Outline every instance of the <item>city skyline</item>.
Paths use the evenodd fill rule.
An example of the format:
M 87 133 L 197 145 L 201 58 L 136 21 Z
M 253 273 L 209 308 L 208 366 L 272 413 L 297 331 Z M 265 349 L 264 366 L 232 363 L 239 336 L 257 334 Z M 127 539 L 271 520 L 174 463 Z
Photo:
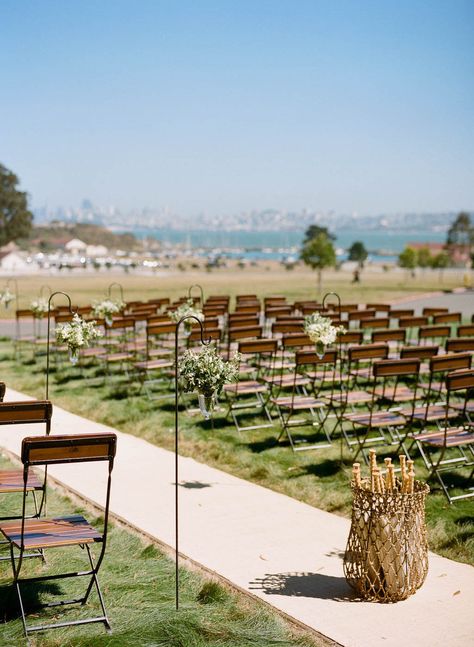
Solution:
M 79 204 L 85 194 L 96 204 L 118 204 L 124 211 L 148 205 L 190 217 L 201 212 L 219 214 L 272 208 L 298 212 L 303 209 L 340 213 L 453 212 L 473 209 L 474 134 L 472 129 L 474 48 L 471 36 L 474 6 L 464 0 L 425 2 L 288 2 L 161 2 L 120 0 L 114 3 L 17 2 L 0 6 L 1 42 L 4 84 L 8 91 L 0 104 L 0 161 L 17 174 L 34 207 Z

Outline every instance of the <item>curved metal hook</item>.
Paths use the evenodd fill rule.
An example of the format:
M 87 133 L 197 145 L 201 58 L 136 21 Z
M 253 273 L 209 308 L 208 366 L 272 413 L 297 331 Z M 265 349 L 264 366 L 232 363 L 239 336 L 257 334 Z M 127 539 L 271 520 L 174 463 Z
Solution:
M 121 301 L 124 302 L 124 296 L 123 287 L 120 283 L 116 282 L 112 282 L 108 287 L 107 292 L 108 297 L 110 298 L 111 296 L 111 290 L 113 286 L 117 286 L 119 288 L 121 297 Z
M 195 288 L 199 288 L 200 292 L 201 304 L 202 306 L 204 303 L 204 294 L 202 286 L 199 284 L 194 284 L 190 286 L 188 290 L 188 298 L 193 298 L 191 297 L 192 289 Z
M 42 297 L 43 299 L 43 293 L 44 289 L 47 289 L 49 291 L 49 295 L 53 294 L 52 293 L 52 290 L 50 286 L 46 284 L 45 284 L 40 287 L 39 295 L 41 299 Z
M 45 399 L 48 400 L 49 392 L 49 376 L 50 354 L 50 325 L 51 303 L 53 298 L 57 295 L 62 295 L 66 297 L 68 301 L 69 310 L 71 314 L 73 314 L 71 298 L 67 293 L 60 291 L 56 291 L 49 296 L 48 303 L 47 330 L 47 345 L 46 368 L 46 388 Z
M 185 315 L 176 323 L 175 336 L 175 590 L 176 610 L 179 610 L 179 568 L 178 564 L 179 554 L 179 524 L 178 481 L 178 455 L 179 444 L 178 421 L 178 332 L 180 324 L 186 320 L 193 319 L 200 325 L 201 343 L 207 347 L 212 341 L 211 336 L 206 342 L 203 335 L 204 329 L 201 320 L 193 315 Z
M 326 298 L 330 296 L 334 296 L 336 297 L 338 302 L 339 318 L 341 317 L 341 300 L 339 294 L 335 292 L 329 292 L 324 295 L 322 303 L 323 308 L 325 308 Z

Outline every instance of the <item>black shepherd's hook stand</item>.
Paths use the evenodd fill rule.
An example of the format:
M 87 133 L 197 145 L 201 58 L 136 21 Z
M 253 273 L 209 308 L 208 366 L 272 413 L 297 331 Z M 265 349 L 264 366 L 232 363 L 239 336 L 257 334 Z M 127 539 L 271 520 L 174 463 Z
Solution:
M 121 298 L 122 304 L 124 301 L 124 294 L 123 287 L 120 283 L 116 282 L 113 282 L 108 286 L 107 291 L 107 296 L 111 299 L 111 295 L 112 287 L 116 286 L 118 287 L 120 291 Z
M 338 306 L 339 322 L 341 322 L 341 315 L 342 317 L 341 308 L 341 300 L 339 295 L 335 292 L 329 292 L 324 295 L 322 303 L 323 309 L 325 306 L 326 298 L 331 296 L 335 296 L 337 300 Z M 344 388 L 342 378 L 342 349 L 341 334 L 339 334 L 339 350 L 340 376 L 340 386 L 341 390 Z M 340 458 L 340 462 L 343 466 L 343 445 L 342 422 L 342 417 L 339 422 L 341 426 L 341 435 Z M 337 428 L 337 423 L 335 428 Z
M 201 302 L 200 300 L 201 308 L 204 304 L 204 294 L 202 286 L 199 284 L 194 284 L 189 287 L 188 292 L 188 298 L 192 298 L 192 292 L 193 288 L 198 288 L 200 291 L 200 296 Z
M 46 386 L 45 399 L 48 400 L 49 392 L 49 376 L 50 354 L 50 325 L 51 303 L 53 298 L 57 295 L 62 295 L 66 297 L 68 301 L 69 309 L 70 313 L 73 314 L 72 305 L 69 295 L 64 292 L 60 291 L 56 291 L 49 296 L 48 303 L 47 326 L 47 334 L 46 375 Z
M 178 565 L 179 555 L 179 508 L 178 485 L 178 454 L 179 444 L 178 421 L 178 333 L 180 324 L 186 320 L 193 319 L 200 325 L 201 339 L 201 343 L 207 347 L 213 340 L 210 338 L 206 341 L 203 336 L 204 330 L 202 323 L 198 318 L 193 315 L 185 315 L 177 322 L 175 332 L 175 590 L 176 610 L 179 610 L 179 569 Z

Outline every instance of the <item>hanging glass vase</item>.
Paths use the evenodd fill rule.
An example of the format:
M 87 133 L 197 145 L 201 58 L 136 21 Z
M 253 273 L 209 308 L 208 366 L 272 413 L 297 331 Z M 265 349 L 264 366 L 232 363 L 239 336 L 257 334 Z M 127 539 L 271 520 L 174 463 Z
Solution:
M 72 365 L 76 365 L 79 359 L 79 352 L 78 348 L 74 347 L 73 348 L 69 347 L 69 360 Z
M 321 359 L 324 357 L 325 353 L 325 346 L 321 341 L 317 341 L 319 342 L 316 342 L 316 353 L 319 359 Z
M 210 395 L 206 395 L 202 393 L 198 393 L 198 398 L 199 408 L 203 416 L 206 420 L 210 419 L 215 406 L 215 394 Z

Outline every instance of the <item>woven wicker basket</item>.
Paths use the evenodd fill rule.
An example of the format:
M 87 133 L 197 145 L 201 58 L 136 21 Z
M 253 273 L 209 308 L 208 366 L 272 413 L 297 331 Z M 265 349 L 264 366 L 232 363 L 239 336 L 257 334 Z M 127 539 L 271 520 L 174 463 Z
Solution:
M 428 571 L 428 551 L 425 520 L 425 500 L 430 488 L 425 484 L 415 480 L 413 494 L 394 492 L 375 493 L 366 488 L 352 485 L 353 495 L 352 522 L 344 559 L 344 573 L 349 584 L 365 599 L 383 602 L 393 602 L 405 599 L 422 586 Z M 397 480 L 397 485 L 401 490 L 401 482 Z

